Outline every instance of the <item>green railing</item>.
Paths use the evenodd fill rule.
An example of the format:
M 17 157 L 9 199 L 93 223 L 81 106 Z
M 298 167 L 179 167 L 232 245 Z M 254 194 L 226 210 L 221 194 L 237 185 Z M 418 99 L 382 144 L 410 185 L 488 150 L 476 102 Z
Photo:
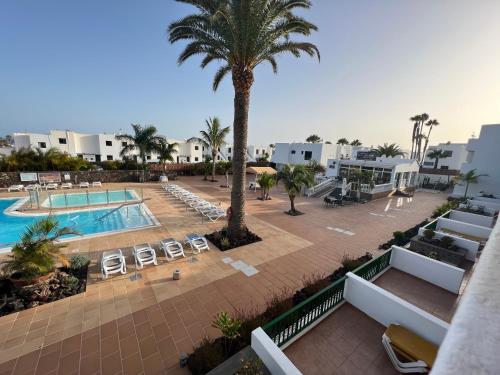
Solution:
M 262 327 L 269 337 L 280 347 L 302 332 L 309 326 L 318 320 L 342 302 L 344 298 L 344 289 L 346 278 L 345 276 L 307 299 L 273 320 Z M 353 271 L 357 275 L 367 280 L 371 279 L 390 265 L 390 259 L 392 250 L 388 250 L 381 256 L 373 259 Z

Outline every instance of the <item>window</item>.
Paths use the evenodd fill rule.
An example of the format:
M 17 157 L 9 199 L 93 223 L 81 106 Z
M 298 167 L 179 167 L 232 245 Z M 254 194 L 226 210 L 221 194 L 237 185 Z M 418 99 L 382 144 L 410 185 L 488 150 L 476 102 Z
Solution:
M 199 150 L 199 146 L 195 146 L 195 150 Z
M 205 151 L 205 147 L 203 145 L 202 147 L 202 151 Z
M 312 156 L 312 151 L 305 151 L 304 156 L 304 160 L 311 160 Z
M 474 155 L 474 151 L 468 151 L 468 153 L 466 157 L 466 162 L 469 163 L 473 161 Z
M 453 154 L 454 153 L 450 150 L 446 150 L 443 152 L 443 156 L 446 157 L 451 157 Z
M 126 147 L 128 145 L 127 142 L 123 142 L 121 143 L 122 147 Z
M 231 147 L 228 148 L 228 153 L 231 153 L 232 151 Z
M 151 156 L 149 155 L 147 155 L 146 159 L 149 160 L 151 160 Z
M 107 141 L 105 142 L 106 146 L 112 146 L 112 141 Z
M 433 166 L 434 164 L 434 162 L 424 162 L 424 166 Z
M 188 163 L 190 162 L 190 157 L 188 157 L 186 158 Z
M 101 155 L 95 155 L 95 161 L 97 162 L 101 162 Z
M 259 149 L 256 149 L 255 152 L 258 156 L 259 153 Z
M 46 148 L 46 142 L 38 142 L 38 147 L 41 148 Z
M 198 157 L 195 157 L 195 162 L 196 162 L 200 159 Z
M 218 147 L 218 152 L 220 152 L 220 147 Z
M 67 144 L 67 142 L 66 138 L 60 138 L 58 139 L 59 143 L 60 144 Z
M 231 161 L 231 156 L 228 156 L 227 160 L 228 158 L 228 161 Z
M 295 150 L 291 150 L 291 154 L 295 154 L 297 152 Z
M 449 166 L 442 165 L 441 164 L 440 169 L 447 170 L 449 169 Z
M 220 156 L 217 156 L 217 160 L 220 160 Z
M 107 159 L 108 161 L 112 161 L 113 160 L 113 156 L 111 155 L 107 155 Z

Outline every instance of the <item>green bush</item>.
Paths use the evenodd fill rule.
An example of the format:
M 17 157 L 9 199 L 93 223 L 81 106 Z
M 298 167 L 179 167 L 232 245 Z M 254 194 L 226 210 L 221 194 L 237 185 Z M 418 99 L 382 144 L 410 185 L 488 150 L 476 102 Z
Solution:
M 440 239 L 440 245 L 445 248 L 448 249 L 452 247 L 454 242 L 453 238 L 446 236 L 445 236 Z
M 430 240 L 434 237 L 435 233 L 434 230 L 430 229 L 426 229 L 424 232 L 424 238 L 428 240 Z
M 433 218 L 436 218 L 440 216 L 453 209 L 457 208 L 460 202 L 455 200 L 453 201 L 449 201 L 435 208 L 432 215 Z
M 264 375 L 263 369 L 264 367 L 262 362 L 258 357 L 257 359 L 247 360 L 242 360 L 242 363 L 240 369 L 236 371 L 237 372 L 233 375 Z
M 396 245 L 401 246 L 405 245 L 408 241 L 408 240 L 404 232 L 400 231 L 394 231 L 393 234 L 394 240 Z
M 221 340 L 212 340 L 208 338 L 204 338 L 199 345 L 194 348 L 193 353 L 188 356 L 188 367 L 192 375 L 204 375 L 225 361 L 226 357 L 224 351 Z
M 74 271 L 79 271 L 84 268 L 87 267 L 90 263 L 90 258 L 86 256 L 82 255 L 72 255 L 70 259 L 69 264 L 69 268 Z

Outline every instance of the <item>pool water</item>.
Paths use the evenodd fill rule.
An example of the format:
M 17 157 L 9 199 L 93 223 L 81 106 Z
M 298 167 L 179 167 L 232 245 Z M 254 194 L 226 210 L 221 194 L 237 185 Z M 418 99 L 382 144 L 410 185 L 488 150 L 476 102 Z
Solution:
M 89 192 L 77 193 L 55 194 L 51 194 L 42 204 L 43 207 L 61 208 L 70 207 L 80 207 L 90 205 L 97 205 L 101 204 L 114 203 L 138 200 L 138 197 L 134 190 L 119 190 L 115 191 L 109 191 Z
M 83 235 L 88 235 L 132 229 L 153 225 L 152 220 L 141 205 L 139 204 L 122 207 L 103 218 L 102 217 L 117 208 L 90 209 L 54 214 L 57 218 L 60 226 L 68 226 L 78 231 Z M 9 247 L 20 239 L 27 227 L 35 221 L 48 215 L 24 215 L 20 216 L 7 214 L 5 210 L 12 205 L 18 202 L 20 199 L 0 199 L 0 248 Z M 70 235 L 66 237 L 74 237 L 74 235 Z

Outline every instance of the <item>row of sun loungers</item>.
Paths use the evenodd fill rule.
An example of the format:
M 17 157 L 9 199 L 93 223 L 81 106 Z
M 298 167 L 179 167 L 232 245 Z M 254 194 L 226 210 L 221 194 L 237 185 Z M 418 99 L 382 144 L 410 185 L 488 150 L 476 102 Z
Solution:
M 225 211 L 206 200 L 193 193 L 192 193 L 185 189 L 174 184 L 163 185 L 164 190 L 169 193 L 176 198 L 182 201 L 189 207 L 193 209 L 212 222 L 216 221 L 226 216 Z
M 110 275 L 116 273 L 127 274 L 127 267 L 125 257 L 121 249 L 103 252 L 101 260 L 101 272 L 104 279 Z M 158 264 L 156 252 L 154 248 L 148 243 L 135 245 L 132 252 L 134 258 L 136 269 L 141 269 L 146 265 L 153 264 L 154 266 Z M 172 238 L 168 238 L 160 241 L 160 248 L 164 253 L 167 260 L 173 260 L 179 257 L 185 257 L 184 247 L 182 243 Z M 185 239 L 185 244 L 189 244 L 193 254 L 199 253 L 203 250 L 209 250 L 208 242 L 204 237 L 196 234 L 188 234 Z
M 65 182 L 60 185 L 57 183 L 48 183 L 44 185 L 36 184 L 30 184 L 25 186 L 21 184 L 12 185 L 8 188 L 8 192 L 16 191 L 19 192 L 33 190 L 43 190 L 41 189 L 50 190 L 55 190 L 60 188 L 63 189 L 71 189 L 75 186 L 70 182 Z M 91 183 L 87 182 L 82 182 L 78 185 L 80 188 L 101 187 L 102 183 L 100 181 L 96 181 Z

